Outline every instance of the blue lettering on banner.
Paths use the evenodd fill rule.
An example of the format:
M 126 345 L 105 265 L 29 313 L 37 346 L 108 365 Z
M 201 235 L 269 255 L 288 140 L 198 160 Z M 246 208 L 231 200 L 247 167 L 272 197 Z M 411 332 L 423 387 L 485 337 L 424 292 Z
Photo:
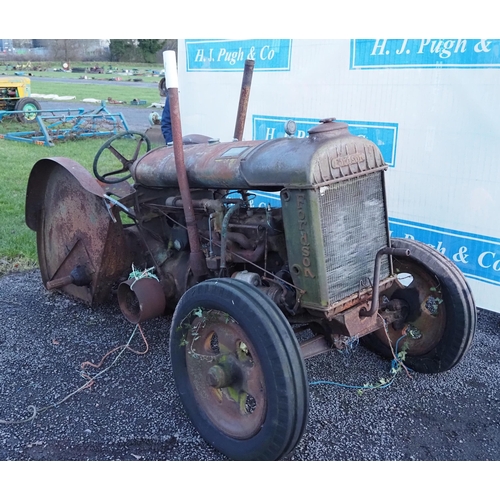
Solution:
M 394 123 L 370 122 L 343 120 L 338 120 L 348 124 L 349 130 L 353 135 L 364 137 L 370 140 L 377 145 L 381 152 L 386 163 L 391 167 L 395 167 L 397 138 L 398 130 L 398 124 Z M 296 137 L 301 138 L 306 137 L 307 133 L 310 128 L 319 124 L 320 119 L 297 118 L 257 115 L 253 115 L 253 140 L 268 140 L 280 137 L 285 137 L 285 125 L 288 120 L 293 120 L 297 125 Z
M 291 63 L 291 51 L 292 43 L 291 39 L 255 39 L 227 40 L 185 40 L 187 64 L 186 65 L 187 71 L 205 72 L 230 71 L 243 71 L 246 59 L 255 60 L 254 71 L 290 71 Z
M 350 46 L 350 69 L 424 68 L 462 68 L 466 69 L 483 68 L 500 68 L 500 39 L 352 39 Z
M 493 285 L 500 286 L 500 239 L 469 233 L 462 232 L 429 225 L 392 218 L 389 218 L 391 238 L 407 238 L 417 240 L 432 246 L 455 263 L 463 273 L 467 277 Z

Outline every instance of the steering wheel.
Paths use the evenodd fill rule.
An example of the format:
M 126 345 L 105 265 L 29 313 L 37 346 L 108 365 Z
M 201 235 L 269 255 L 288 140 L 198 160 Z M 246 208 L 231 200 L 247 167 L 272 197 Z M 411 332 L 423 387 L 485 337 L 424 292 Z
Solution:
M 109 184 L 119 183 L 130 178 L 131 174 L 118 178 L 111 179 L 109 177 L 126 172 L 130 172 L 130 168 L 139 156 L 140 150 L 143 143 L 146 143 L 146 152 L 151 150 L 151 143 L 148 137 L 141 132 L 127 131 L 118 134 L 112 137 L 101 146 L 95 156 L 93 164 L 93 171 L 96 178 L 100 181 Z M 105 150 L 109 150 L 120 162 L 124 166 L 120 169 L 100 174 L 98 173 L 98 165 L 99 159 Z M 132 156 L 129 160 L 112 144 L 116 141 L 121 140 L 127 138 L 131 138 L 138 143 Z

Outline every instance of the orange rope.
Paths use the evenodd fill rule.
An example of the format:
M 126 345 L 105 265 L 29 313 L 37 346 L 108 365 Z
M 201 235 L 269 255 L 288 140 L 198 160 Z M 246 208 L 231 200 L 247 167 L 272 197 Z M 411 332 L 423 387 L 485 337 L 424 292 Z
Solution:
M 87 365 L 97 369 L 101 367 L 105 359 L 114 352 L 119 349 L 123 349 L 125 348 L 138 355 L 143 355 L 147 353 L 149 349 L 149 346 L 142 329 L 140 325 L 141 324 L 137 324 L 143 340 L 146 346 L 145 350 L 142 352 L 137 351 L 131 348 L 127 345 L 123 345 L 116 347 L 104 355 L 100 362 L 97 365 L 92 363 L 89 361 L 84 362 L 80 365 L 83 370 Z

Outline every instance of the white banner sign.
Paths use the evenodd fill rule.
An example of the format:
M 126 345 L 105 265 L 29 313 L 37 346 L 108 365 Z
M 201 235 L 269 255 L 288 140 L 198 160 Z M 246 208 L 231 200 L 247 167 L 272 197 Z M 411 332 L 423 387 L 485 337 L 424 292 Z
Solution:
M 230 141 L 234 130 L 244 61 L 248 56 L 256 60 L 244 137 L 248 139 L 268 139 L 283 136 L 285 122 L 291 118 L 297 122 L 297 136 L 301 137 L 322 118 L 334 117 L 348 124 L 351 133 L 364 136 L 377 144 L 389 166 L 386 177 L 390 224 L 392 237 L 413 238 L 433 246 L 456 263 L 468 279 L 479 307 L 500 312 L 500 119 L 500 40 L 484 39 L 367 39 L 345 40 L 179 40 L 179 72 L 183 133 L 199 133 Z M 256 204 L 279 203 L 279 195 L 267 194 L 255 200 Z

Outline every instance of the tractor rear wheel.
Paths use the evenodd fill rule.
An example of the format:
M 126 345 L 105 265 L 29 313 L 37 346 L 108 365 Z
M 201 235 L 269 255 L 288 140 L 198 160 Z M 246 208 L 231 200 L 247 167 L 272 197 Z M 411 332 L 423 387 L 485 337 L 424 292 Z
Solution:
M 174 313 L 170 336 L 170 349 L 173 373 L 178 392 L 188 415 L 204 439 L 232 460 L 277 460 L 289 454 L 300 440 L 307 422 L 309 400 L 308 383 L 304 364 L 296 338 L 286 318 L 271 300 L 250 284 L 232 279 L 213 279 L 201 283 L 188 290 L 181 299 Z
M 393 257 L 394 270 L 398 278 L 395 285 L 381 295 L 380 302 L 383 308 L 384 302 L 398 300 L 400 304 L 405 304 L 406 316 L 404 320 L 387 325 L 386 331 L 382 329 L 361 339 L 363 345 L 387 359 L 392 357 L 389 339 L 394 350 L 399 339 L 398 351 L 406 350 L 405 365 L 416 371 L 426 373 L 444 372 L 454 367 L 462 358 L 469 348 L 474 336 L 476 325 L 476 309 L 470 288 L 463 275 L 453 262 L 431 247 L 420 242 L 408 239 L 392 239 L 392 247 L 410 250 L 410 257 Z

